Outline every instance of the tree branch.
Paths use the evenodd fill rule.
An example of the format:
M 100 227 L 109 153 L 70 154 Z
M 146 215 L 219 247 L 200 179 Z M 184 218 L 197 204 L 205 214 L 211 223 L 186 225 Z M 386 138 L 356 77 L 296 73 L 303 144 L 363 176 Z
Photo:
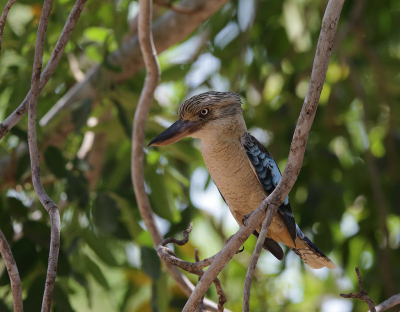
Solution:
M 124 72 L 120 73 L 109 71 L 105 68 L 100 66 L 94 67 L 86 76 L 83 82 L 75 84 L 54 106 L 40 121 L 40 125 L 44 126 L 50 122 L 59 112 L 70 107 L 74 104 L 89 98 L 96 98 L 101 91 L 115 83 L 121 83 L 128 79 L 143 68 L 144 64 L 139 44 L 138 36 L 134 36 L 123 44 L 120 49 L 110 54 L 107 61 L 114 66 L 122 68 Z M 183 0 L 178 6 L 192 8 L 198 6 L 203 8 L 195 14 L 182 14 L 173 11 L 169 11 L 155 21 L 152 27 L 153 38 L 156 49 L 159 53 L 176 44 L 183 40 L 187 37 L 222 6 L 230 0 Z M 0 140 L 2 136 L 0 130 Z
M 36 122 L 38 98 L 40 91 L 40 81 L 42 66 L 45 37 L 50 14 L 52 8 L 53 0 L 45 0 L 38 28 L 37 35 L 31 85 L 31 89 L 29 101 L 28 122 L 28 143 L 31 162 L 32 182 L 36 193 L 42 204 L 50 215 L 51 225 L 51 234 L 49 260 L 47 272 L 45 288 L 42 305 L 42 312 L 49 312 L 51 308 L 52 297 L 55 283 L 60 242 L 60 217 L 58 208 L 45 191 L 41 181 L 40 166 L 36 132 Z
M 377 306 L 375 307 L 376 311 L 376 312 L 380 312 L 385 311 L 394 306 L 400 304 L 400 294 L 398 294 L 391 297 Z M 370 312 L 372 311 L 367 311 Z
M 367 303 L 370 309 L 370 312 L 376 312 L 375 306 L 374 303 L 370 297 L 368 297 L 367 292 L 368 291 L 365 291 L 363 287 L 362 278 L 359 271 L 358 267 L 355 268 L 355 269 L 358 279 L 360 290 L 360 292 L 356 293 L 344 294 L 340 294 L 341 297 L 346 298 L 355 298 L 360 299 Z
M 0 18 L 0 56 L 1 54 L 1 47 L 2 39 L 4 28 L 6 21 L 8 13 L 12 6 L 16 1 L 17 0 L 9 0 L 4 9 Z
M 277 210 L 278 209 L 268 209 L 266 216 L 259 235 L 248 269 L 245 280 L 243 300 L 243 307 L 242 312 L 249 312 L 250 297 L 251 283 L 260 254 L 272 220 Z
M 88 0 L 77 0 L 77 1 L 70 13 L 59 39 L 56 44 L 49 61 L 47 64 L 40 77 L 39 92 L 40 93 L 46 85 L 50 78 L 53 74 L 61 58 L 66 45 L 69 40 L 73 30 L 87 1 Z M 24 115 L 28 109 L 28 104 L 31 94 L 31 89 L 23 101 L 15 111 L 0 124 L 0 140 L 4 137 L 13 126 L 15 126 Z
M 246 223 L 246 226 L 242 226 L 235 235 L 217 256 L 203 276 L 190 297 L 183 310 L 185 312 L 194 311 L 212 282 L 219 273 L 232 258 L 238 249 L 251 234 L 265 216 L 266 210 L 269 208 L 274 215 L 278 208 L 293 186 L 296 180 L 301 168 L 309 132 L 317 109 L 320 96 L 323 86 L 328 66 L 336 30 L 344 0 L 330 0 L 327 6 L 323 20 L 312 72 L 310 83 L 294 134 L 289 155 L 287 164 L 280 182 L 277 187 L 260 205 L 252 214 Z
M 189 228 L 182 233 L 185 239 L 179 240 L 172 238 L 168 238 L 162 241 L 159 245 L 157 249 L 157 253 L 164 262 L 174 266 L 180 267 L 182 269 L 190 273 L 195 274 L 199 276 L 199 282 L 204 274 L 203 268 L 210 265 L 216 257 L 216 255 L 210 258 L 200 261 L 198 257 L 197 248 L 195 252 L 195 257 L 196 263 L 193 263 L 185 261 L 176 256 L 176 254 L 169 248 L 165 246 L 169 243 L 173 243 L 179 246 L 183 246 L 188 242 L 189 238 L 189 234 L 193 227 L 193 222 L 191 222 Z M 225 311 L 223 306 L 226 302 L 226 298 L 219 280 L 216 276 L 213 282 L 216 288 L 218 296 L 218 312 Z M 203 304 L 203 297 L 199 305 Z M 202 307 L 200 307 L 200 311 L 202 311 Z
M 153 98 L 154 91 L 158 83 L 160 74 L 157 56 L 153 41 L 151 27 L 151 4 L 150 0 L 140 0 L 139 31 L 138 29 L 140 46 L 147 71 L 145 82 L 134 117 L 132 140 L 131 171 L 133 185 L 140 213 L 156 247 L 162 242 L 162 236 L 155 222 L 154 216 L 147 194 L 145 190 L 143 165 L 144 155 L 143 149 L 144 143 L 146 122 Z M 168 271 L 186 295 L 190 296 L 193 286 L 189 280 L 175 267 L 165 262 Z M 213 311 L 218 311 L 215 303 L 205 299 L 205 304 L 207 308 Z
M 3 233 L 0 228 L 0 253 L 4 260 L 10 279 L 13 298 L 14 312 L 23 312 L 23 307 L 22 292 L 20 276 L 11 250 Z

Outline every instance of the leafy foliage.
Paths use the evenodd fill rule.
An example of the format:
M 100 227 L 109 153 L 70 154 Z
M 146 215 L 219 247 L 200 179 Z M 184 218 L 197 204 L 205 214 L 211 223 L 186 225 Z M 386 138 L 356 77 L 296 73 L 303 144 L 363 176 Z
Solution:
M 321 250 L 329 255 L 340 268 L 334 271 L 307 269 L 292 252 L 287 250 L 284 261 L 280 262 L 267 253 L 262 253 L 252 290 L 251 311 L 327 311 L 336 303 L 342 311 L 366 311 L 364 303 L 339 299 L 338 294 L 358 288 L 354 268 L 360 266 L 365 288 L 377 303 L 400 291 L 399 249 L 400 239 L 399 180 L 400 124 L 400 98 L 398 90 L 400 61 L 400 7 L 398 1 L 355 1 L 345 2 L 329 69 L 307 148 L 302 171 L 290 195 L 296 221 Z M 185 303 L 185 296 L 162 269 L 149 235 L 145 230 L 136 203 L 130 176 L 130 140 L 133 117 L 143 83 L 144 71 L 111 88 L 101 88 L 100 97 L 79 102 L 59 115 L 50 125 L 38 128 L 44 187 L 61 211 L 61 249 L 54 303 L 54 311 L 180 311 Z M 249 131 L 266 145 L 283 171 L 294 129 L 307 89 L 321 22 L 327 1 L 315 0 L 236 0 L 228 3 L 184 42 L 168 49 L 159 56 L 162 74 L 146 129 L 147 143 L 177 118 L 178 105 L 188 96 L 209 90 L 234 90 L 242 96 L 244 114 Z M 237 227 L 206 172 L 197 141 L 186 139 L 171 146 L 146 149 L 145 169 L 146 187 L 162 233 L 166 236 L 178 236 L 193 221 L 194 227 L 189 244 L 175 250 L 180 257 L 194 262 L 194 247 L 198 248 L 203 259 L 222 249 L 224 240 L 236 231 Z M 0 226 L 11 246 L 22 279 L 26 312 L 40 309 L 47 263 L 50 229 L 48 215 L 37 199 L 32 187 L 27 149 L 27 120 L 25 116 L 0 143 Z M 76 83 L 71 64 L 76 60 L 81 71 L 86 72 L 95 64 L 100 64 L 110 75 L 124 70 L 105 61 L 108 54 L 121 47 L 138 5 L 136 1 L 101 1 L 89 0 L 69 43 L 58 68 L 39 98 L 38 120 Z M 4 32 L 0 65 L 0 121 L 8 116 L 22 101 L 29 90 L 36 33 L 42 1 L 17 1 L 11 10 Z M 219 276 L 229 299 L 225 307 L 235 311 L 240 310 L 245 273 L 255 242 L 254 237 L 245 243 L 245 252 L 235 257 Z M 48 60 L 74 1 L 55 1 L 47 33 L 44 60 Z M 12 300 L 7 272 L 1 264 L 0 289 L 0 310 L 11 310 Z M 210 289 L 207 297 L 216 300 L 216 290 Z M 198 277 L 188 276 L 195 284 Z

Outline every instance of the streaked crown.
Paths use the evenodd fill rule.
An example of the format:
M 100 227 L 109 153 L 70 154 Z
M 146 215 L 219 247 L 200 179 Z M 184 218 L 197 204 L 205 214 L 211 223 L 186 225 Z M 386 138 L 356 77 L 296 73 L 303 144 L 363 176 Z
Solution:
M 180 119 L 185 120 L 190 120 L 200 115 L 202 110 L 206 109 L 211 111 L 217 109 L 223 114 L 217 114 L 221 117 L 234 114 L 237 112 L 237 108 L 242 104 L 239 95 L 231 91 L 229 92 L 221 92 L 211 91 L 203 93 L 193 96 L 182 103 L 179 109 L 178 115 Z M 226 107 L 223 109 L 221 108 Z

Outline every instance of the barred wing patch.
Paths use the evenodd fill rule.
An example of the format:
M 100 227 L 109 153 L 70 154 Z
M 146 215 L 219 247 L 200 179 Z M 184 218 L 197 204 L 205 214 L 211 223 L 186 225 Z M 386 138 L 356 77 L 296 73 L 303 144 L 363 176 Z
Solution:
M 279 169 L 271 154 L 269 152 L 256 138 L 247 133 L 242 136 L 241 142 L 260 182 L 268 195 L 276 188 L 281 178 L 281 174 Z M 290 204 L 288 195 L 278 210 L 287 227 L 295 245 L 296 245 L 296 224 Z

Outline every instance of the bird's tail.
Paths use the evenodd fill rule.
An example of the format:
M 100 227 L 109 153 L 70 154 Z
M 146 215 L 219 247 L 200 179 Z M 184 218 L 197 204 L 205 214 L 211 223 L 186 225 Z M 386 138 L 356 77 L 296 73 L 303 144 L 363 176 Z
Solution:
M 314 269 L 319 269 L 325 267 L 332 269 L 336 267 L 334 263 L 309 240 L 307 236 L 304 235 L 297 225 L 297 229 L 296 248 L 292 248 L 293 251 L 310 267 Z

